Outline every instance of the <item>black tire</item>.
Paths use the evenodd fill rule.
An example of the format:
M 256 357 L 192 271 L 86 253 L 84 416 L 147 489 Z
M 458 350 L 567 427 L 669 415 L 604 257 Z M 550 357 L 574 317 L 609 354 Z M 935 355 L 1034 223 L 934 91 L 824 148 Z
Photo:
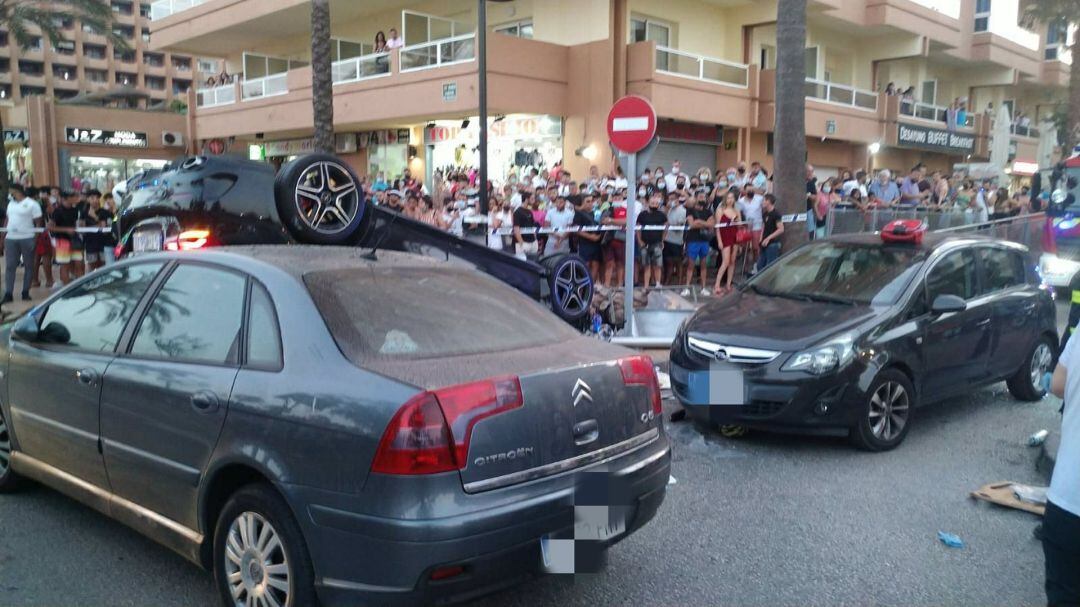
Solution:
M 220 513 L 215 527 L 213 560 L 214 577 L 223 606 L 242 606 L 248 592 L 272 592 L 282 607 L 304 607 L 316 605 L 313 565 L 300 528 L 286 502 L 271 486 L 260 483 L 244 486 L 232 495 Z M 229 557 L 225 544 L 244 547 L 245 541 L 238 530 L 234 535 L 235 539 L 230 541 L 230 531 L 235 521 L 238 525 L 247 520 L 254 520 L 251 535 L 261 537 L 267 523 L 280 543 L 280 548 L 266 548 L 266 558 L 259 558 L 255 548 L 239 550 L 239 558 L 235 560 Z M 234 597 L 229 580 L 230 569 L 238 576 L 239 597 Z M 287 591 L 281 591 L 282 581 L 278 570 L 283 564 L 286 572 Z M 273 565 L 265 567 L 267 560 Z M 261 519 L 263 527 L 257 522 Z
M 21 486 L 22 478 L 13 471 L 10 467 L 11 443 L 11 432 L 3 413 L 3 409 L 0 409 L 0 494 L 14 492 Z
M 586 263 L 581 257 L 571 253 L 550 255 L 539 261 L 547 270 L 547 280 L 549 288 L 549 304 L 553 312 L 563 320 L 573 324 L 585 318 L 589 311 L 594 291 L 594 285 Z
M 304 244 L 335 245 L 355 244 L 354 240 L 367 218 L 366 200 L 360 187 L 360 181 L 353 169 L 340 159 L 330 154 L 309 154 L 295 159 L 282 167 L 274 181 L 274 190 L 276 205 L 283 224 L 294 239 Z
M 869 451 L 888 451 L 898 446 L 904 439 L 910 428 L 914 411 L 917 405 L 916 396 L 912 383 L 905 374 L 895 369 L 885 369 L 878 374 L 867 393 L 864 402 L 860 408 L 858 419 L 850 432 L 850 439 L 857 447 Z
M 1047 372 L 1052 372 L 1055 357 L 1053 340 L 1046 336 L 1040 336 L 1025 358 L 1023 364 L 1012 377 L 1007 380 L 1007 386 L 1010 393 L 1017 399 L 1023 401 L 1037 401 L 1043 398 L 1046 393 L 1042 385 L 1042 375 Z

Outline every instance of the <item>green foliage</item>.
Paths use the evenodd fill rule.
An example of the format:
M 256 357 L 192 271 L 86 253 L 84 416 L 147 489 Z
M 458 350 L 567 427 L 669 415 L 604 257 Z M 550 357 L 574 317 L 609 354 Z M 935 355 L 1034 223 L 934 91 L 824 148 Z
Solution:
M 61 30 L 53 20 L 59 19 L 69 19 L 77 21 L 86 26 L 94 33 L 105 36 L 112 44 L 114 49 L 123 52 L 131 49 L 126 40 L 113 31 L 113 13 L 108 0 L 0 0 L 0 26 L 6 27 L 18 45 L 23 48 L 28 47 L 34 35 L 28 30 L 32 26 L 36 26 L 42 31 L 42 36 L 55 46 L 65 39 Z

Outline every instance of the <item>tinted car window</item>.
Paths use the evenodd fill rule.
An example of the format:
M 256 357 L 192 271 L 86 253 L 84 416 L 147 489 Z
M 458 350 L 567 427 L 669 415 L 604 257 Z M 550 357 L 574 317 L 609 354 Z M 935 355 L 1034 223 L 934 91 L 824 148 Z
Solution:
M 369 270 L 357 269 L 315 272 L 305 275 L 304 281 L 340 349 L 355 363 L 370 358 L 427 358 L 517 349 L 553 343 L 575 337 L 577 333 L 540 305 L 509 287 L 479 273 L 445 268 L 431 269 L 388 267 Z
M 928 301 L 933 302 L 940 295 L 955 295 L 967 300 L 976 296 L 976 268 L 974 254 L 969 249 L 948 254 L 932 268 L 927 276 L 926 283 L 928 294 Z
M 142 320 L 131 349 L 132 354 L 157 358 L 219 364 L 236 363 L 242 319 L 246 281 L 244 277 L 232 272 L 192 264 L 179 266 L 166 281 L 155 297 Z
M 836 298 L 855 302 L 879 305 L 895 303 L 919 270 L 924 253 L 918 249 L 907 247 L 888 247 L 875 244 L 826 242 L 805 246 L 773 264 L 750 283 L 758 292 L 785 295 Z
M 984 247 L 979 250 L 983 271 L 983 292 L 987 293 L 1006 289 L 1016 286 L 1025 284 L 1026 280 L 1022 256 L 1016 253 L 1005 249 L 991 247 Z
M 70 337 L 66 345 L 92 351 L 110 351 L 114 349 L 122 331 L 139 301 L 161 268 L 163 263 L 143 263 L 113 269 L 90 279 L 49 305 L 39 325 L 44 328 L 53 323 L 58 323 L 68 330 Z
M 248 329 L 248 339 L 247 364 L 254 367 L 272 369 L 281 368 L 281 349 L 278 324 L 272 301 L 264 288 L 258 284 L 253 284 L 251 294 Z

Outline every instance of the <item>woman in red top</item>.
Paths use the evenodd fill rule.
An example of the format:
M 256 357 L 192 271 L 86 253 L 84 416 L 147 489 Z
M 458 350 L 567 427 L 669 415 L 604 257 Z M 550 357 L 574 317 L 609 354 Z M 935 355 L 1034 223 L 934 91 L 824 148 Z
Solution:
M 736 206 L 737 200 L 734 192 L 729 191 L 726 195 L 723 202 L 716 212 L 715 221 L 718 242 L 721 254 L 721 263 L 718 270 L 713 292 L 718 295 L 732 290 L 735 266 L 734 261 L 734 250 L 737 240 L 738 225 L 741 221 L 741 215 Z M 726 281 L 726 285 L 721 284 Z

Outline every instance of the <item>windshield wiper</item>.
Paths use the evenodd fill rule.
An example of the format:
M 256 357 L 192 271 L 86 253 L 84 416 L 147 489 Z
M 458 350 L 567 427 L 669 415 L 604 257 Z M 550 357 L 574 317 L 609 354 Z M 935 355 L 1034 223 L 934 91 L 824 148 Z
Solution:
M 854 306 L 856 305 L 856 301 L 849 299 L 822 293 L 798 293 L 798 295 L 810 301 L 816 301 Z

